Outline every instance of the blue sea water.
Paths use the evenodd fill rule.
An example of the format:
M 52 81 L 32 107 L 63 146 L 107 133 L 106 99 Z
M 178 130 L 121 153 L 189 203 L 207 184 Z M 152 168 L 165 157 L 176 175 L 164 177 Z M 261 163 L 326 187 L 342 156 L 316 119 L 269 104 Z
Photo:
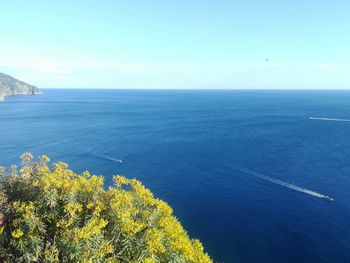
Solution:
M 312 120 L 308 117 L 321 117 L 350 119 L 350 91 L 221 91 L 190 90 L 184 91 L 164 90 L 46 90 L 39 96 L 8 97 L 5 103 L 0 103 L 0 165 L 19 163 L 18 155 L 28 150 L 36 155 L 47 154 L 53 161 L 62 160 L 68 162 L 71 168 L 79 172 L 86 170 L 106 176 L 106 184 L 111 184 L 111 175 L 118 174 L 139 179 L 159 197 L 167 201 L 191 236 L 201 240 L 209 254 L 218 262 L 257 263 L 301 263 L 306 262 L 331 263 L 350 262 L 350 122 Z M 332 202 L 284 186 L 254 175 L 254 172 L 335 198 Z M 108 157 L 123 160 L 122 164 L 112 161 Z

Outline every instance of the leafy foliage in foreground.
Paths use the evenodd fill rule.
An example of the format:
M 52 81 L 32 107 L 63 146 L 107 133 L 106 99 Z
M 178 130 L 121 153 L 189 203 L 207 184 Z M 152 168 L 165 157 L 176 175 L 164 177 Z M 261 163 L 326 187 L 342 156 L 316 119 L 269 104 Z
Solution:
M 49 158 L 45 156 L 40 157 L 39 162 L 32 162 L 32 154 L 26 153 L 21 156 L 23 160 L 23 166 L 18 172 L 15 166 L 8 173 L 1 167 L 0 172 L 0 262 L 142 262 L 146 263 L 157 262 L 212 262 L 208 255 L 204 253 L 201 243 L 197 240 L 191 240 L 179 222 L 172 214 L 172 210 L 164 201 L 154 198 L 153 194 L 138 181 L 119 176 L 114 177 L 115 186 L 104 189 L 104 180 L 102 176 L 90 175 L 87 171 L 80 175 L 68 169 L 68 165 L 61 162 L 54 164 L 52 168 L 48 167 Z

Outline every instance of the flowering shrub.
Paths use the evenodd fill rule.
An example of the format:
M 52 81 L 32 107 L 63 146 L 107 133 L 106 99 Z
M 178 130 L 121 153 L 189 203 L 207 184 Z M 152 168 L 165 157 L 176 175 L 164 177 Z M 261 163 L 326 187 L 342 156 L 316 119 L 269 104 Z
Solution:
M 8 171 L 0 167 L 0 262 L 137 262 L 151 263 L 156 262 L 212 262 L 208 255 L 204 252 L 200 241 L 190 239 L 178 220 L 172 215 L 172 209 L 163 201 L 155 198 L 152 193 L 136 180 L 130 180 L 122 176 L 114 176 L 115 186 L 104 189 L 104 177 L 91 175 L 87 172 L 76 174 L 68 168 L 67 164 L 60 162 L 54 164 L 51 169 L 47 164 L 50 158 L 43 156 L 38 161 L 34 162 L 31 153 L 26 153 L 21 156 L 24 166 L 19 170 L 14 166 Z

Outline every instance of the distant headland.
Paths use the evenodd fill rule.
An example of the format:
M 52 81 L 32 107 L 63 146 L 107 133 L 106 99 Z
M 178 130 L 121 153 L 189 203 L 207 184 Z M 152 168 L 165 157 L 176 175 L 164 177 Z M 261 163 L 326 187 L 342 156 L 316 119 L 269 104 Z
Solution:
M 36 95 L 41 94 L 41 91 L 36 87 L 16 79 L 6 74 L 0 72 L 0 102 L 4 100 L 6 96 L 27 95 Z

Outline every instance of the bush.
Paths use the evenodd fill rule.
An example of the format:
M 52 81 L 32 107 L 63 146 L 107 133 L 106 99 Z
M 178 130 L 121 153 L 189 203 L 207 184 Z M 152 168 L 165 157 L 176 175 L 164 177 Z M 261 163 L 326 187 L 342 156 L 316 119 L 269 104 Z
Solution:
M 87 172 L 77 174 L 68 169 L 68 165 L 62 162 L 55 163 L 50 169 L 48 165 L 49 158 L 45 156 L 40 157 L 38 162 L 33 162 L 31 153 L 26 153 L 21 156 L 24 166 L 19 170 L 14 166 L 7 172 L 4 168 L 0 168 L 0 262 L 143 262 L 147 263 L 156 262 L 212 262 L 208 255 L 204 252 L 200 241 L 190 239 L 178 220 L 172 215 L 172 210 L 164 201 L 154 198 L 153 194 L 138 181 L 134 179 L 130 180 L 122 176 L 113 176 L 115 186 L 104 189 L 104 177 L 91 175 Z

